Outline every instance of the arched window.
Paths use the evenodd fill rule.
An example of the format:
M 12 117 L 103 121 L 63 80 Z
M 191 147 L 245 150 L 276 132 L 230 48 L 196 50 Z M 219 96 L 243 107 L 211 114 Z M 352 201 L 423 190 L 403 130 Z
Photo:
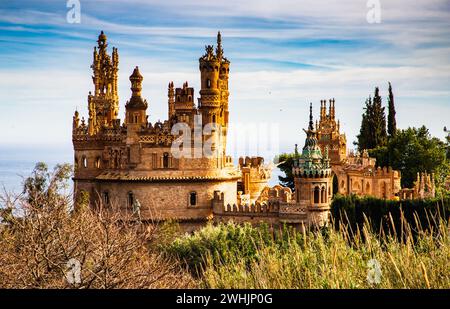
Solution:
M 326 192 L 325 187 L 322 187 L 321 192 L 321 203 L 326 203 Z
M 103 194 L 103 202 L 105 206 L 108 206 L 110 204 L 110 200 L 109 193 L 108 191 L 104 191 Z
M 192 96 L 188 96 L 188 101 L 191 102 L 192 100 Z
M 180 96 L 177 96 L 177 102 L 180 102 Z
M 189 205 L 192 206 L 196 206 L 197 204 L 197 193 L 195 192 L 191 192 L 189 198 Z
M 366 186 L 365 193 L 368 194 L 372 193 L 370 191 L 370 185 L 368 181 L 366 184 Z
M 99 157 L 97 157 L 95 161 L 95 167 L 98 169 L 100 169 L 101 165 L 101 158 Z
M 209 79 L 207 79 L 207 83 L 206 84 L 207 88 L 211 88 L 211 80 Z
M 138 123 L 139 121 L 139 115 L 135 114 L 134 117 L 134 123 Z
M 318 204 L 320 201 L 320 191 L 319 187 L 315 187 L 314 192 L 314 204 Z
M 129 191 L 131 192 L 128 192 L 127 201 L 128 201 L 128 205 L 129 207 L 133 207 L 134 201 L 134 196 L 133 192 Z
M 212 115 L 212 122 L 215 123 L 216 123 L 216 115 Z
M 83 168 L 87 168 L 88 166 L 88 164 L 86 156 L 83 156 L 82 158 L 82 162 Z
M 333 177 L 332 190 L 332 194 L 334 195 L 339 192 L 339 181 L 337 176 L 335 174 Z
M 163 155 L 163 168 L 169 168 L 169 155 L 166 151 Z

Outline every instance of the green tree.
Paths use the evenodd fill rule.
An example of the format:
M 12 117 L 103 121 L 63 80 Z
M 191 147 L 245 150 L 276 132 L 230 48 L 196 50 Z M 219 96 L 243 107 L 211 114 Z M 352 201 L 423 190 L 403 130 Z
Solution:
M 444 127 L 444 132 L 447 133 L 446 139 L 447 151 L 447 159 L 450 160 L 450 131 L 446 128 L 448 127 Z
M 359 150 L 368 149 L 373 149 L 377 147 L 383 146 L 387 143 L 387 139 L 386 122 L 385 109 L 382 105 L 382 99 L 379 94 L 379 89 L 377 86 L 375 89 L 375 94 L 373 100 L 369 97 L 366 101 L 363 115 L 361 124 L 360 133 L 357 137 L 357 141 L 355 144 L 358 146 Z
M 389 86 L 388 107 L 388 131 L 389 137 L 393 137 L 395 136 L 397 131 L 396 120 L 396 114 L 394 101 L 394 97 L 391 84 L 389 81 Z
M 72 168 L 70 164 L 59 164 L 55 166 L 53 172 L 49 172 L 48 167 L 45 163 L 40 162 L 36 164 L 31 176 L 25 179 L 23 192 L 28 203 L 34 207 L 39 207 L 52 206 L 51 204 L 56 203 L 62 199 L 66 199 L 65 195 L 61 194 L 61 190 L 62 190 L 68 187 L 68 181 L 72 174 Z
M 299 159 L 299 154 L 297 149 L 297 145 L 295 145 L 295 149 L 294 153 L 284 153 L 278 156 L 275 160 L 276 163 L 278 163 L 278 168 L 286 175 L 284 176 L 278 176 L 280 183 L 280 185 L 285 186 L 291 188 L 291 191 L 295 189 L 294 181 L 294 177 L 292 171 L 292 169 L 294 165 L 295 160 Z
M 373 100 L 373 114 L 369 119 L 370 126 L 372 132 L 373 144 L 377 147 L 386 145 L 387 140 L 386 121 L 385 109 L 382 105 L 382 99 L 379 93 L 379 89 L 377 86 L 375 89 L 375 94 Z
M 371 136 L 371 132 L 369 120 L 372 114 L 373 106 L 371 97 L 367 98 L 365 104 L 364 112 L 362 115 L 362 120 L 361 124 L 360 133 L 357 137 L 358 140 L 356 144 L 360 150 L 361 149 L 370 149 L 374 148 L 373 140 L 372 140 Z
M 386 146 L 382 146 L 370 151 L 370 155 L 376 158 L 378 166 L 390 166 L 394 169 L 401 171 L 402 175 L 402 187 L 413 187 L 418 172 L 422 172 L 435 173 L 436 187 L 438 189 L 442 188 L 449 171 L 449 164 L 447 160 L 446 153 L 447 148 L 444 142 L 437 138 L 431 136 L 428 129 L 424 126 L 420 128 L 409 128 L 405 130 L 398 130 L 396 136 L 391 138 L 388 142 Z

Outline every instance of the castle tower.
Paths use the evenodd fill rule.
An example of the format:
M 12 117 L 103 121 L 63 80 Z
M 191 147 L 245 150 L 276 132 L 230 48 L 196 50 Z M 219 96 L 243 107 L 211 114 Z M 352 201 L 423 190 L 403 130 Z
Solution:
M 206 52 L 199 60 L 199 67 L 201 74 L 201 86 L 199 104 L 199 109 L 202 115 L 202 120 L 204 125 L 210 123 L 214 124 L 219 128 L 220 136 L 220 146 L 219 155 L 225 156 L 227 130 L 229 113 L 228 108 L 228 100 L 229 92 L 228 87 L 229 67 L 230 63 L 223 55 L 222 41 L 220 31 L 217 36 L 217 46 L 215 52 L 213 46 L 209 45 L 205 47 Z
M 125 122 L 128 127 L 132 128 L 135 126 L 141 126 L 147 123 L 147 119 L 146 110 L 148 106 L 147 101 L 143 99 L 141 95 L 142 87 L 143 76 L 139 73 L 139 68 L 136 66 L 132 74 L 129 78 L 131 83 L 131 87 L 132 95 L 129 101 L 125 104 L 126 112 L 126 117 Z
M 306 208 L 308 213 L 308 221 L 310 225 L 317 226 L 324 226 L 329 222 L 331 199 L 333 190 L 332 185 L 332 172 L 327 147 L 323 156 L 317 138 L 317 133 L 314 129 L 312 110 L 312 103 L 310 106 L 310 118 L 308 130 L 304 130 L 307 136 L 300 158 L 294 164 L 293 171 L 297 203 L 302 207 Z
M 119 102 L 117 89 L 118 69 L 118 65 L 119 61 L 117 49 L 114 47 L 111 57 L 107 52 L 107 38 L 103 31 L 102 31 L 97 40 L 98 46 L 94 48 L 93 57 L 93 63 L 91 66 L 93 73 L 94 95 L 90 91 L 88 98 L 89 118 L 88 122 L 89 132 L 90 136 L 96 134 L 102 126 L 112 126 L 114 121 L 118 115 Z
M 319 146 L 321 150 L 323 154 L 328 146 L 331 162 L 333 166 L 341 164 L 342 161 L 346 159 L 347 155 L 346 138 L 345 134 L 340 134 L 340 125 L 339 121 L 336 121 L 335 112 L 335 98 L 329 100 L 328 113 L 327 112 L 327 100 L 321 100 L 321 106 L 320 119 L 317 130 L 317 137 Z
M 174 102 L 174 108 L 173 112 L 178 122 L 182 122 L 187 123 L 192 126 L 194 122 L 194 118 L 193 116 L 195 111 L 194 96 L 194 88 L 189 86 L 187 80 L 181 88 L 176 88 L 174 92 L 175 101 Z

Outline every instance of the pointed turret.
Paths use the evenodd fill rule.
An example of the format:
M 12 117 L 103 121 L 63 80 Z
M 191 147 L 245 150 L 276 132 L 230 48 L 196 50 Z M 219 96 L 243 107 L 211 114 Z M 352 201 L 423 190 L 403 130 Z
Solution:
M 216 53 L 217 57 L 221 62 L 223 54 L 222 42 L 220 30 L 217 35 L 217 42 Z
M 175 94 L 173 81 L 170 81 L 168 85 L 168 119 L 171 119 L 175 114 Z
M 146 122 L 146 110 L 148 106 L 147 101 L 142 98 L 141 94 L 143 77 L 140 72 L 138 67 L 136 66 L 132 74 L 129 78 L 131 83 L 131 87 L 132 95 L 129 101 L 125 105 L 127 118 L 126 120 L 127 124 L 141 124 Z

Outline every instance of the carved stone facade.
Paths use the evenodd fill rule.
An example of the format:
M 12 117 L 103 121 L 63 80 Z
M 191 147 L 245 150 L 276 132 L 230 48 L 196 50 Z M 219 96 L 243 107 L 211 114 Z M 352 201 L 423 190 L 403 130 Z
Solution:
M 75 197 L 84 191 L 88 193 L 92 207 L 103 207 L 112 208 L 122 211 L 132 211 L 134 202 L 138 200 L 141 205 L 141 216 L 143 220 L 162 220 L 170 218 L 191 221 L 202 221 L 212 216 L 212 202 L 215 191 L 223 192 L 224 200 L 231 204 L 237 203 L 237 183 L 241 178 L 241 171 L 233 165 L 232 159 L 225 154 L 228 119 L 228 79 L 230 63 L 223 55 L 220 33 L 217 38 L 217 47 L 214 53 L 213 46 L 207 46 L 205 55 L 199 58 L 201 82 L 200 97 L 197 104 L 194 103 L 194 89 L 188 86 L 187 81 L 181 88 L 175 88 L 173 82 L 168 83 L 168 120 L 151 124 L 147 118 L 148 103 L 141 95 L 143 77 L 137 66 L 130 75 L 131 89 L 131 96 L 125 105 L 125 118 L 122 123 L 118 116 L 119 101 L 117 93 L 118 65 L 119 57 L 117 49 L 113 48 L 112 56 L 108 54 L 106 35 L 102 32 L 98 39 L 98 46 L 94 48 L 93 73 L 94 93 L 89 93 L 88 100 L 89 118 L 85 121 L 76 110 L 73 120 L 73 136 L 75 171 L 74 179 Z M 185 134 L 189 136 L 187 145 L 180 145 L 188 150 L 180 156 L 173 153 L 174 140 Z M 204 155 L 202 146 L 207 142 L 211 142 L 212 154 Z M 186 132 L 172 132 L 176 124 L 185 124 Z M 213 124 L 213 129 L 207 134 L 201 134 L 207 124 Z

